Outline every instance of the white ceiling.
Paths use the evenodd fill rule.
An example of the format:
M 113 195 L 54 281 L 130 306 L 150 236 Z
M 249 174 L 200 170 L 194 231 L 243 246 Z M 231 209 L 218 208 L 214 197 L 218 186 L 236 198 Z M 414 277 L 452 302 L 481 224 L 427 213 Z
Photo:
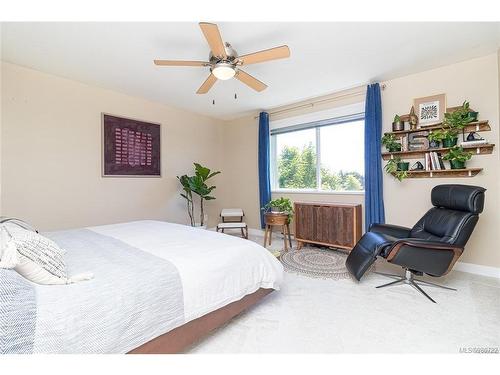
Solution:
M 162 23 L 2 23 L 2 56 L 3 60 L 60 76 L 160 102 L 221 119 L 231 119 L 252 111 L 269 108 L 333 92 L 373 81 L 389 79 L 495 52 L 500 46 L 500 23 L 252 23 L 220 22 L 219 26 L 224 40 L 230 42 L 240 55 L 284 44 L 290 46 L 291 58 L 248 66 L 244 69 L 269 86 L 264 92 L 257 93 L 236 80 L 219 81 L 207 95 L 196 95 L 196 91 L 208 75 L 208 68 L 184 67 L 158 67 L 153 64 L 152 59 L 179 59 L 206 60 L 209 52 L 208 46 L 197 24 L 188 22 L 166 22 Z M 239 99 L 233 99 L 236 92 Z

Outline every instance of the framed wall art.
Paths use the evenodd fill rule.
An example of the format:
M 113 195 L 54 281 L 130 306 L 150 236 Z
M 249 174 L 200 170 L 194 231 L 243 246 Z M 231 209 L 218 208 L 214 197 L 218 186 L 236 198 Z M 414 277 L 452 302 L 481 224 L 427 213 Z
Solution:
M 446 94 L 441 94 L 419 98 L 414 99 L 414 107 L 417 112 L 419 126 L 422 127 L 431 126 L 443 122 L 444 116 L 446 109 Z
M 161 177 L 161 133 L 160 124 L 138 120 L 102 113 L 102 175 L 105 177 Z

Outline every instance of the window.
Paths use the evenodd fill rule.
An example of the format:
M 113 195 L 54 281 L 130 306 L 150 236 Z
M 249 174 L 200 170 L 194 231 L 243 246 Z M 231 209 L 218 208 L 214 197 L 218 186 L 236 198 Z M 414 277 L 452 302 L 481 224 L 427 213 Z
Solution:
M 325 191 L 364 191 L 364 114 L 350 115 L 280 128 L 271 130 L 271 174 L 273 190 L 298 190 L 318 192 Z

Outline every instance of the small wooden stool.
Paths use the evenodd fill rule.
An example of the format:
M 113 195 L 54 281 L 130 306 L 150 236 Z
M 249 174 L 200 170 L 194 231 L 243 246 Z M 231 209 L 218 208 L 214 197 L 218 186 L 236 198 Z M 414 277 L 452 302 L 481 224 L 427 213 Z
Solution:
M 285 251 L 288 251 L 288 244 L 289 243 L 291 249 L 292 247 L 291 236 L 289 226 L 288 215 L 286 214 L 269 212 L 264 214 L 265 229 L 264 242 L 264 246 L 265 248 L 268 241 L 270 246 L 271 244 L 272 234 L 272 230 L 273 226 L 281 226 L 284 237 L 284 247 Z M 287 234 L 288 236 L 288 243 L 287 242 Z

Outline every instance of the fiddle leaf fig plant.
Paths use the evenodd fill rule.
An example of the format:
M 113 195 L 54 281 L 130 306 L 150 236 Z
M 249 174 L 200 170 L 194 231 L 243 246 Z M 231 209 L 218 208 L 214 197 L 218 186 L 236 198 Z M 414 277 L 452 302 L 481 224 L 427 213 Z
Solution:
M 216 198 L 211 195 L 212 192 L 217 186 L 208 186 L 207 181 L 214 176 L 221 173 L 220 171 L 212 172 L 209 168 L 205 167 L 198 163 L 194 163 L 195 169 L 195 176 L 189 176 L 185 175 L 177 177 L 181 184 L 184 191 L 181 195 L 187 202 L 187 207 L 191 225 L 195 226 L 194 213 L 193 193 L 200 197 L 200 225 L 204 226 L 204 200 L 215 200 Z

